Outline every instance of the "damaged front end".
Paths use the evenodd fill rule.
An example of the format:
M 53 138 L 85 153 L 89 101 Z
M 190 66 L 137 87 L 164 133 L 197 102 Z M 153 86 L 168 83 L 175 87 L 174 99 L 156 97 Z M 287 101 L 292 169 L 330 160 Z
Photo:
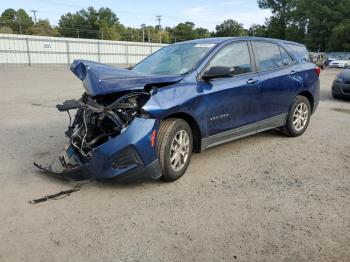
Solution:
M 71 121 L 65 134 L 70 139 L 70 143 L 84 160 L 89 160 L 91 157 L 91 151 L 96 147 L 106 142 L 112 138 L 122 133 L 128 126 L 135 116 L 143 117 L 147 117 L 147 115 L 141 111 L 140 107 L 147 101 L 149 94 L 145 92 L 135 92 L 133 93 L 127 94 L 117 99 L 113 102 L 109 104 L 110 96 L 107 102 L 105 98 L 98 99 L 94 99 L 85 94 L 83 96 L 80 100 L 70 100 L 66 101 L 61 105 L 57 105 L 57 109 L 62 112 L 67 111 L 71 120 L 69 111 L 76 108 L 77 112 L 72 123 Z
M 80 100 L 68 100 L 56 107 L 61 112 L 67 112 L 70 118 L 68 129 L 65 133 L 70 140 L 64 151 L 56 160 L 59 164 L 45 166 L 34 164 L 39 168 L 57 175 L 79 180 L 91 178 L 103 180 L 115 178 L 126 174 L 130 175 L 130 172 L 136 173 L 149 165 L 152 172 L 151 178 L 159 178 L 159 173 L 156 159 L 155 144 L 155 136 L 158 126 L 157 120 L 149 118 L 148 114 L 142 110 L 142 106 L 146 103 L 150 96 L 149 92 L 137 91 L 121 95 L 110 95 L 97 97 L 93 98 L 85 93 Z M 72 109 L 77 112 L 72 120 L 71 113 Z
M 156 137 L 159 125 L 159 121 L 153 118 L 142 109 L 152 95 L 153 90 L 149 82 L 145 82 L 143 78 L 142 88 L 127 89 L 125 78 L 123 84 L 116 79 L 119 85 L 116 90 L 112 90 L 113 83 L 110 72 L 107 79 L 96 77 L 96 72 L 100 74 L 101 67 L 95 63 L 83 61 L 72 64 L 72 71 L 82 80 L 86 91 L 80 100 L 68 100 L 56 107 L 61 112 L 67 112 L 69 116 L 69 124 L 68 129 L 65 133 L 69 140 L 63 153 L 49 165 L 34 164 L 39 168 L 55 175 L 77 180 L 86 179 L 108 180 L 118 178 L 129 178 L 150 177 L 155 179 L 161 176 L 156 149 Z M 135 86 L 135 77 L 132 77 L 132 85 Z M 116 69 L 119 76 L 122 69 Z M 104 90 L 98 94 L 97 90 Z M 108 82 L 107 86 L 104 82 Z

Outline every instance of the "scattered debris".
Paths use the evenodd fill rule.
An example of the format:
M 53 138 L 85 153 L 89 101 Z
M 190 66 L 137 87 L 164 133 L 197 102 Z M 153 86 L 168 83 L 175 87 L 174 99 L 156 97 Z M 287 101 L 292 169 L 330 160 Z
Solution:
M 64 198 L 70 196 L 70 194 L 80 190 L 80 185 L 78 184 L 73 188 L 69 190 L 62 191 L 55 194 L 44 196 L 44 197 L 32 200 L 29 201 L 30 204 L 37 204 L 43 202 L 44 202 L 51 199 L 52 200 L 56 200 Z

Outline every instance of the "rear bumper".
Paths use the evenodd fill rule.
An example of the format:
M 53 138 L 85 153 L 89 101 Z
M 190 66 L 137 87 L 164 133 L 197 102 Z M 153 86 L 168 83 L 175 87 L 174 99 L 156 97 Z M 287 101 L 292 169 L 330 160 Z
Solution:
M 79 164 L 73 167 L 61 162 L 62 166 L 61 170 L 34 164 L 41 169 L 51 173 L 52 174 L 74 180 L 91 179 L 101 180 L 101 181 L 118 179 L 125 181 L 141 180 L 150 178 L 155 179 L 160 177 L 161 173 L 157 156 L 155 140 L 152 144 L 152 133 L 158 130 L 159 124 L 157 120 L 153 119 L 135 118 L 122 134 L 111 139 L 105 143 L 93 149 L 91 157 L 88 161 L 83 161 L 79 155 L 73 150 L 73 157 L 79 160 Z
M 339 83 L 339 82 L 334 81 L 332 86 L 332 90 L 333 94 L 337 96 L 346 98 L 350 98 L 350 84 Z

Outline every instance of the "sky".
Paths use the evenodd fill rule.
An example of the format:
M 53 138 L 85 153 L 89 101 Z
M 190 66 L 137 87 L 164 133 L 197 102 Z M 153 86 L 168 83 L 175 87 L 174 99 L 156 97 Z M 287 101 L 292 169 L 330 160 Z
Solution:
M 57 25 L 61 15 L 70 12 L 74 12 L 92 5 L 94 8 L 107 7 L 111 8 L 117 15 L 121 23 L 127 26 L 138 27 L 142 24 L 151 25 L 157 25 L 156 15 L 162 15 L 162 27 L 169 26 L 173 26 L 181 22 L 190 21 L 195 23 L 196 27 L 203 27 L 213 31 L 216 25 L 221 23 L 227 19 L 234 19 L 241 23 L 247 28 L 253 24 L 264 24 L 265 18 L 271 15 L 269 10 L 260 10 L 256 0 L 157 0 L 129 0 L 125 1 L 117 0 L 73 0 L 69 1 L 65 0 L 0 0 L 0 13 L 8 8 L 12 8 L 17 9 L 22 8 L 32 15 L 31 10 L 37 10 L 37 19 L 49 19 L 52 25 Z

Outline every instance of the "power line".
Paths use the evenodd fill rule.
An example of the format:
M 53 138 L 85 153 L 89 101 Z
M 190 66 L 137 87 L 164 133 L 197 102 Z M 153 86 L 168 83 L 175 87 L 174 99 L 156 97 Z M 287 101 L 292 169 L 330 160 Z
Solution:
M 162 15 L 158 15 L 157 14 L 156 19 L 158 22 L 159 29 L 161 32 L 161 25 Z
M 158 22 L 158 29 L 160 33 L 159 34 L 159 42 L 162 43 L 161 27 L 161 25 L 162 15 L 158 15 L 157 14 L 156 19 Z
M 34 19 L 35 25 L 37 23 L 37 19 L 36 14 L 38 11 L 39 10 L 31 10 L 31 13 L 32 11 L 34 15 Z

